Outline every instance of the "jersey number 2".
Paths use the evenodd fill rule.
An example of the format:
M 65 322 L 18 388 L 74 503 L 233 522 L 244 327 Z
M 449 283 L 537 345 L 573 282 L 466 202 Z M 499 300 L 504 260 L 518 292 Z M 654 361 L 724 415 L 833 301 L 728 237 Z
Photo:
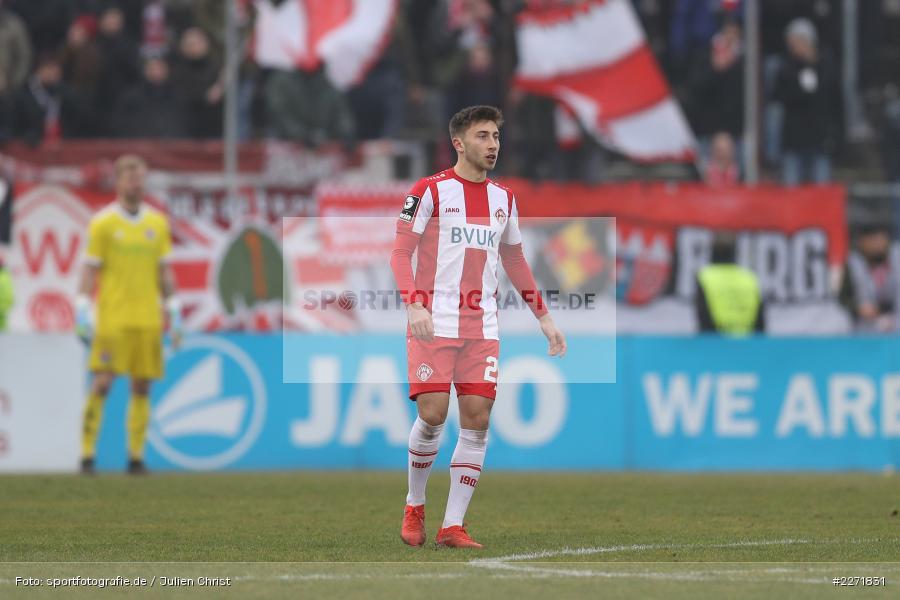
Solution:
M 496 383 L 497 381 L 497 371 L 498 369 L 497 358 L 493 356 L 487 356 L 486 359 L 487 365 L 484 372 L 484 380 L 489 382 Z

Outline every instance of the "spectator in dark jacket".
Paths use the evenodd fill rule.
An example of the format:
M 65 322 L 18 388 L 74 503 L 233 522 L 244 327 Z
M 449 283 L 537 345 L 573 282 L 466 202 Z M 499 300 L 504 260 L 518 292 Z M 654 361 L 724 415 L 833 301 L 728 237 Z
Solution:
M 495 53 L 495 49 L 500 19 L 492 4 L 487 0 L 446 0 L 439 2 L 430 23 L 432 76 L 435 84 L 442 90 L 444 98 L 443 102 L 444 122 L 460 109 L 468 105 L 483 104 L 502 106 L 502 80 Z
M 81 137 L 87 128 L 84 107 L 80 105 L 78 99 L 62 81 L 62 68 L 55 54 L 42 56 L 34 73 L 15 95 L 13 102 L 13 133 L 15 137 L 36 146 L 42 142 L 53 143 L 64 137 Z
M 731 20 L 713 37 L 708 54 L 695 68 L 691 81 L 689 106 L 691 119 L 694 130 L 699 139 L 704 163 L 709 160 L 711 139 L 715 134 L 726 133 L 735 141 L 738 148 L 742 137 L 744 114 L 744 61 L 742 43 L 742 34 L 739 24 Z
M 270 131 L 275 138 L 293 140 L 310 147 L 315 147 L 330 141 L 351 142 L 354 135 L 353 115 L 345 98 L 329 81 L 323 68 L 314 71 L 292 70 L 273 70 L 266 80 L 264 93 Z
M 558 176 L 559 152 L 555 117 L 556 103 L 554 99 L 528 94 L 511 94 L 511 113 L 517 126 L 515 144 L 521 160 L 519 175 L 537 180 L 553 180 Z
M 100 74 L 100 53 L 94 37 L 96 33 L 96 19 L 89 15 L 82 15 L 71 24 L 67 36 L 66 43 L 62 50 L 61 57 L 63 80 L 77 99 L 80 105 L 92 109 L 95 105 Z M 92 137 L 98 133 L 98 116 L 95 111 L 91 110 L 85 113 L 85 131 L 81 132 L 86 136 Z
M 224 90 L 220 80 L 220 68 L 211 55 L 209 38 L 200 28 L 192 27 L 184 31 L 180 39 L 178 55 L 173 59 L 172 72 L 172 82 L 186 113 L 187 136 L 194 138 L 210 138 L 220 136 L 222 131 L 222 102 Z
M 185 135 L 185 115 L 177 94 L 169 78 L 169 68 L 167 63 L 159 58 L 150 58 L 144 64 L 144 80 L 130 89 L 121 97 L 116 110 L 115 129 L 120 137 L 133 138 L 179 138 Z
M 101 68 L 98 89 L 97 109 L 100 114 L 109 114 L 113 112 L 120 96 L 140 80 L 140 65 L 137 45 L 125 30 L 124 13 L 118 7 L 110 7 L 102 13 L 99 19 L 99 33 L 97 39 L 101 60 Z M 106 126 L 104 133 L 112 136 L 116 133 Z
M 497 67 L 494 53 L 490 45 L 482 43 L 474 46 L 467 53 L 465 65 L 446 93 L 447 108 L 453 113 L 467 106 L 482 105 L 499 106 L 503 104 L 504 94 L 501 85 L 501 77 Z
M 818 48 L 816 29 L 810 20 L 801 18 L 790 22 L 785 35 L 789 54 L 786 58 L 777 77 L 774 98 L 784 106 L 784 121 L 781 135 L 783 152 L 782 163 L 784 184 L 795 185 L 804 182 L 824 183 L 830 181 L 831 155 L 835 148 L 837 139 L 836 121 L 838 116 L 835 104 L 839 94 L 834 67 Z
M 732 12 L 740 14 L 740 0 L 673 0 L 673 4 L 669 43 L 671 66 L 677 81 L 681 81 L 681 75 L 686 72 L 687 68 L 695 63 L 698 55 L 702 56 L 719 27 L 720 15 Z
M 357 139 L 367 140 L 397 137 L 405 125 L 410 112 L 407 103 L 407 94 L 411 100 L 421 87 L 422 76 L 413 33 L 406 14 L 408 7 L 404 5 L 397 14 L 390 42 L 382 55 L 368 72 L 363 80 L 347 90 L 347 98 L 354 116 Z

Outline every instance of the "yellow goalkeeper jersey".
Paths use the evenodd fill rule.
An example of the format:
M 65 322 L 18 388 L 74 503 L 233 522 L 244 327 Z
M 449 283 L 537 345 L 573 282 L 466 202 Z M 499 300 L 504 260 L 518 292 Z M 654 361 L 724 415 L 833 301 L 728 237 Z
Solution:
M 162 213 L 143 205 L 136 215 L 131 215 L 117 201 L 96 214 L 90 222 L 87 242 L 86 261 L 101 266 L 97 299 L 97 331 L 101 334 L 128 328 L 141 329 L 161 329 L 163 324 L 161 298 L 160 263 L 171 253 L 171 240 L 167 219 Z

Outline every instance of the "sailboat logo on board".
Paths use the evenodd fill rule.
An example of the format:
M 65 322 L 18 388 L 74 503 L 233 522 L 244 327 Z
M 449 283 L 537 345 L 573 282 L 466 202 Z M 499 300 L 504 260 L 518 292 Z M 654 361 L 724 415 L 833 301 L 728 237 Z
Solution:
M 262 377 L 255 363 L 240 347 L 220 337 L 202 336 L 188 339 L 183 348 L 169 360 L 167 368 L 171 385 L 162 390 L 161 398 L 154 403 L 153 416 L 149 437 L 152 447 L 164 458 L 174 465 L 190 470 L 212 470 L 224 468 L 243 457 L 258 437 L 265 418 L 266 392 Z

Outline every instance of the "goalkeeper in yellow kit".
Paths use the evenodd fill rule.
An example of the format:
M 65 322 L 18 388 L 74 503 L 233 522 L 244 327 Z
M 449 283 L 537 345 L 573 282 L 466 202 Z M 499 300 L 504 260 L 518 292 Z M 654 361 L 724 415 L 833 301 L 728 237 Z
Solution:
M 149 394 L 151 382 L 163 375 L 163 305 L 168 314 L 173 346 L 177 347 L 181 337 L 181 308 L 174 294 L 174 279 L 167 260 L 171 250 L 171 241 L 167 219 L 163 214 L 143 204 L 146 164 L 139 156 L 125 154 L 115 162 L 117 200 L 95 215 L 90 222 L 85 263 L 76 304 L 76 331 L 81 338 L 90 344 L 91 387 L 84 412 L 81 471 L 93 474 L 95 450 L 105 399 L 116 376 L 129 375 L 131 382 L 131 396 L 127 414 L 128 473 L 140 474 L 145 472 L 143 453 L 150 412 Z M 91 298 L 96 286 L 96 306 Z

